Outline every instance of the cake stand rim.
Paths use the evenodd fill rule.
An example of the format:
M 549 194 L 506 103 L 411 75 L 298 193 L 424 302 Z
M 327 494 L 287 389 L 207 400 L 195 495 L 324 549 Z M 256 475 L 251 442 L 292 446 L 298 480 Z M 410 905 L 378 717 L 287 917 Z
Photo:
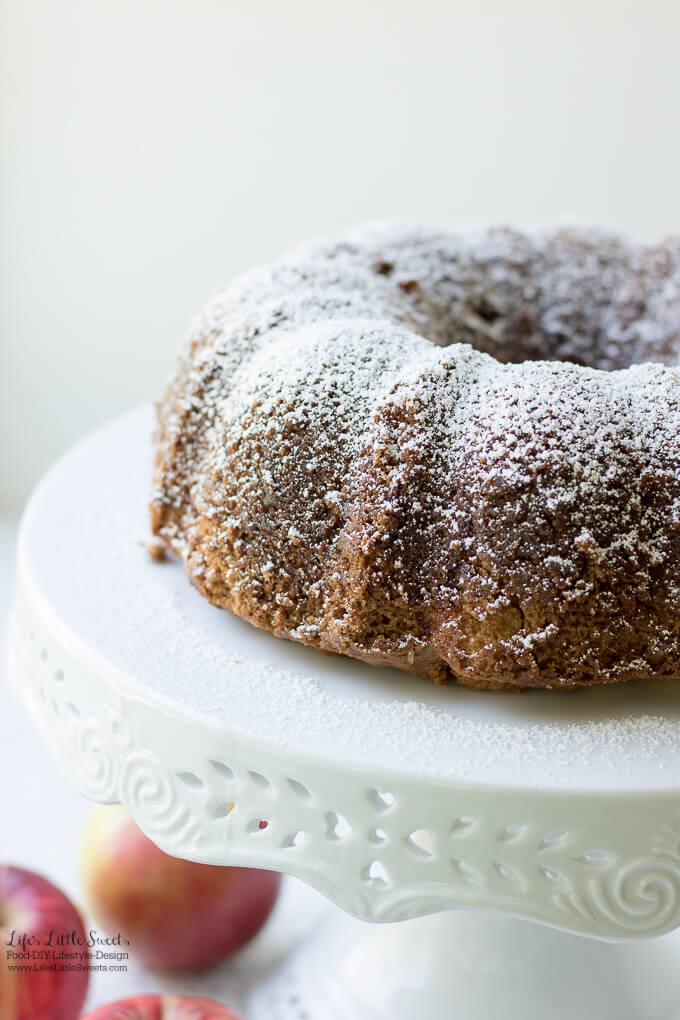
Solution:
M 656 797 L 664 799 L 678 795 L 680 805 L 680 776 L 676 787 L 660 786 L 621 788 L 592 788 L 570 781 L 568 785 L 558 786 L 537 782 L 530 784 L 490 782 L 486 780 L 430 772 L 414 773 L 413 766 L 372 766 L 365 762 L 349 759 L 341 761 L 334 755 L 325 756 L 314 749 L 294 747 L 238 727 L 230 727 L 201 711 L 178 701 L 117 667 L 84 641 L 54 609 L 38 589 L 29 572 L 24 570 L 22 551 L 19 546 L 17 552 L 14 605 L 10 614 L 10 631 L 17 629 L 11 625 L 17 616 L 17 605 L 22 598 L 27 598 L 53 634 L 57 634 L 83 665 L 117 695 L 133 698 L 155 711 L 213 732 L 223 738 L 245 740 L 257 751 L 294 755 L 309 766 L 320 765 L 364 771 L 380 768 L 381 777 L 418 778 L 431 785 L 456 789 L 461 787 L 482 792 L 512 795 L 545 794 L 558 798 L 574 797 L 629 799 Z M 20 683 L 16 679 L 13 685 L 21 697 Z

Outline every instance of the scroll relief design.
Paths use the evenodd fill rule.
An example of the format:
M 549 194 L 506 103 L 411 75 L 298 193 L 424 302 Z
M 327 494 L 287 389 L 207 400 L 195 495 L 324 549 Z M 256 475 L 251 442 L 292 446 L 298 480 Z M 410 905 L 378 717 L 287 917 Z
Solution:
M 502 800 L 477 798 L 489 811 L 454 810 L 443 819 L 440 805 L 429 813 L 437 822 L 420 829 L 412 786 L 393 777 L 387 790 L 365 786 L 360 773 L 343 777 L 341 804 L 336 803 L 337 778 L 321 766 L 293 776 L 280 771 L 281 755 L 275 762 L 249 761 L 247 743 L 233 750 L 233 761 L 219 751 L 206 758 L 209 746 L 167 738 L 162 745 L 135 697 L 124 697 L 107 688 L 103 700 L 87 697 L 97 678 L 91 676 L 71 684 L 68 657 L 31 629 L 17 648 L 22 687 L 42 732 L 80 790 L 95 801 L 124 801 L 143 830 L 170 852 L 211 862 L 253 863 L 298 875 L 356 916 L 376 920 L 402 920 L 448 906 L 491 906 L 574 930 L 608 937 L 662 934 L 680 922 L 680 810 L 649 835 L 649 852 L 629 860 L 624 848 L 588 850 L 571 824 L 540 833 L 540 801 L 532 818 L 498 820 L 507 807 Z

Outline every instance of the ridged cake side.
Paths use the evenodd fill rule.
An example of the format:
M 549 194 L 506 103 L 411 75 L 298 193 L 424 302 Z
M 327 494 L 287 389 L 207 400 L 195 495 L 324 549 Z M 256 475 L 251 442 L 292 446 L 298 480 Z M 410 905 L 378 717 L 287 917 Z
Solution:
M 531 236 L 506 229 L 459 236 L 414 227 L 369 227 L 335 241 L 307 245 L 272 267 L 248 273 L 210 303 L 192 330 L 159 412 L 155 489 L 151 506 L 153 531 L 182 559 L 191 579 L 209 600 L 281 636 L 372 662 L 477 687 L 568 686 L 680 674 L 680 374 L 680 241 L 648 249 L 590 231 Z

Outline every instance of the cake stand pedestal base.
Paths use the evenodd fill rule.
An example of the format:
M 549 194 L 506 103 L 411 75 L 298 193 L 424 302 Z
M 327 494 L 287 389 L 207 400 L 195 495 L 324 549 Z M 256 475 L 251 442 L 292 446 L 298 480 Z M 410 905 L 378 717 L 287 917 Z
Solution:
M 334 911 L 310 940 L 254 993 L 246 1016 L 254 1020 L 501 1020 L 680 1020 L 680 933 L 649 940 L 611 943 L 574 935 L 493 912 L 450 911 L 391 925 L 368 924 Z

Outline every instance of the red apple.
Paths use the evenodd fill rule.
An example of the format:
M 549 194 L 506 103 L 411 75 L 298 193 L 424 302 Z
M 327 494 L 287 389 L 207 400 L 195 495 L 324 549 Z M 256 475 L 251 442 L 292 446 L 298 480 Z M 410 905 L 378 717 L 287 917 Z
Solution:
M 41 876 L 17 867 L 0 866 L 0 1020 L 77 1020 L 85 999 L 89 976 L 86 959 L 81 961 L 75 954 L 87 952 L 87 940 L 80 915 L 68 898 L 50 882 Z
M 82 1019 L 85 1020 L 241 1020 L 240 1016 L 227 1007 L 217 1002 L 205 998 L 178 996 L 142 995 L 121 1000 L 99 1007 Z
M 82 875 L 85 898 L 96 921 L 106 931 L 129 940 L 131 952 L 150 968 L 166 971 L 203 969 L 223 959 L 249 941 L 264 924 L 277 898 L 281 877 L 278 873 L 247 868 L 224 867 L 193 863 L 166 855 L 142 833 L 124 807 L 99 805 L 92 813 L 85 829 L 82 851 Z

